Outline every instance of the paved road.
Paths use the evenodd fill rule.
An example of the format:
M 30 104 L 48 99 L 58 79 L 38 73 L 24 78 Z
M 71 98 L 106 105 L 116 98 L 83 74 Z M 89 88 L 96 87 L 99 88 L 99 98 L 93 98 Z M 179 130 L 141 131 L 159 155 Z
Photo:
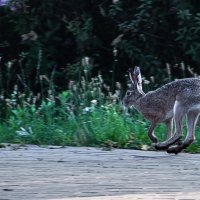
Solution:
M 164 199 L 171 200 L 185 200 L 200 199 L 200 154 L 188 154 L 182 153 L 178 155 L 169 155 L 164 152 L 157 152 L 130 150 L 122 150 L 102 151 L 101 149 L 82 147 L 71 147 L 61 148 L 57 147 L 51 148 L 41 148 L 36 146 L 20 147 L 10 146 L 12 147 L 0 148 L 0 200 L 108 200 L 155 199 L 160 200 Z

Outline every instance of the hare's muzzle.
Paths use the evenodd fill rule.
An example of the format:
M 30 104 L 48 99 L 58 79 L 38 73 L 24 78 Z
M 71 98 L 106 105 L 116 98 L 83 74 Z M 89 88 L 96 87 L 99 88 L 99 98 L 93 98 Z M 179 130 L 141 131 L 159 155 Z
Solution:
M 131 106 L 130 104 L 129 106 L 130 103 L 127 98 L 125 98 L 122 100 L 122 104 L 126 107 L 127 107 L 127 108 Z

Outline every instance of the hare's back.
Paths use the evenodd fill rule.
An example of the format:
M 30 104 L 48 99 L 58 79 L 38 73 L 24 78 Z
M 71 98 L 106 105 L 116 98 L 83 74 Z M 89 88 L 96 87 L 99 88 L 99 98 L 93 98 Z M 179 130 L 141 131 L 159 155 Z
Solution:
M 185 93 L 190 92 L 190 93 L 195 91 L 195 92 L 199 91 L 200 93 L 200 79 L 196 78 L 187 78 L 183 79 L 179 79 L 169 83 L 165 85 L 158 89 L 159 90 L 164 92 L 168 92 L 169 94 L 171 93 L 175 93 L 177 94 L 181 92 L 181 93 L 185 92 L 187 92 Z
M 161 87 L 153 91 L 149 92 L 148 92 L 144 98 L 144 102 L 150 102 L 155 103 L 156 107 L 160 105 L 162 108 L 165 104 L 168 107 L 173 108 L 173 106 L 176 100 L 181 100 L 186 99 L 191 100 L 191 98 L 196 98 L 200 103 L 200 79 L 196 78 L 188 78 L 184 79 L 179 79 L 164 85 Z
M 196 78 L 186 78 L 188 79 L 183 79 L 177 80 L 168 84 L 169 89 L 168 87 L 169 94 L 170 96 L 170 92 L 175 98 L 175 101 L 181 102 L 183 105 L 191 107 L 192 105 L 196 106 L 197 104 L 200 108 L 200 79 Z

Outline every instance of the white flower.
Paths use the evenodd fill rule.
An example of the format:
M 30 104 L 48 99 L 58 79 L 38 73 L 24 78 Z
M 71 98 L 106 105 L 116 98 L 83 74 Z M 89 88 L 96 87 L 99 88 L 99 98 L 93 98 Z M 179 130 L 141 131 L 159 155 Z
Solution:
M 83 109 L 83 113 L 88 113 L 94 111 L 94 107 L 86 107 Z
M 90 111 L 90 107 L 86 107 L 82 110 L 85 112 L 89 112 Z
M 32 128 L 30 127 L 28 127 L 27 131 L 26 129 L 22 127 L 21 126 L 19 131 L 16 131 L 16 133 L 20 136 L 27 136 L 33 134 Z
M 118 3 L 120 1 L 118 0 L 113 0 L 113 4 Z
M 12 66 L 12 62 L 10 60 L 7 64 L 8 69 L 10 69 Z
M 84 66 L 88 66 L 90 61 L 90 58 L 86 56 L 83 58 L 82 59 L 82 65 Z
M 97 105 L 97 100 L 93 99 L 95 100 L 91 100 L 91 104 L 93 105 Z

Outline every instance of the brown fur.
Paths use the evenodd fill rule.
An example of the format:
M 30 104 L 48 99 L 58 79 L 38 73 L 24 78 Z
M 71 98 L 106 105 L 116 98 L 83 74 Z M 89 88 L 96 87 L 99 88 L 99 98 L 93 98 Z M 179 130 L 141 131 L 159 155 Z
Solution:
M 197 119 L 200 112 L 200 79 L 196 78 L 190 78 L 182 79 L 175 81 L 169 83 L 153 91 L 151 91 L 145 94 L 142 89 L 142 83 L 140 71 L 139 67 L 135 67 L 134 71 L 130 71 L 130 76 L 132 83 L 130 90 L 128 90 L 123 100 L 124 106 L 129 107 L 134 106 L 145 118 L 151 122 L 151 125 L 149 129 L 148 134 L 154 145 L 156 149 L 168 149 L 168 153 L 177 153 L 188 146 L 193 142 L 194 138 L 194 131 Z M 153 131 L 156 126 L 159 122 L 165 123 L 167 127 L 167 139 L 165 142 L 157 143 L 157 139 Z M 180 144 L 180 140 L 182 135 L 182 120 L 185 115 L 187 115 L 188 134 L 184 142 Z M 173 129 L 173 120 L 175 123 L 175 134 L 172 133 Z M 169 147 L 175 143 L 179 140 L 179 144 L 174 147 Z

